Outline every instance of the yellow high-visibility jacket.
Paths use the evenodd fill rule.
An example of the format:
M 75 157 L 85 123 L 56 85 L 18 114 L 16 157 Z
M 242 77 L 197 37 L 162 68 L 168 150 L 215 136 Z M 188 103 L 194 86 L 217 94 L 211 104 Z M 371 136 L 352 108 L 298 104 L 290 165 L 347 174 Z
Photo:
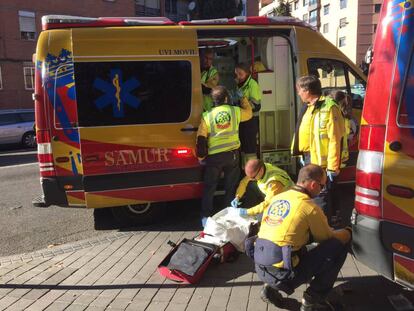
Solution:
M 343 154 L 344 148 L 343 140 L 346 140 L 344 119 L 340 110 L 333 98 L 321 96 L 315 104 L 307 107 L 307 109 L 313 109 L 310 123 L 309 124 L 309 132 L 310 160 L 312 164 L 316 164 L 333 171 L 339 172 L 341 163 L 348 159 L 347 150 Z M 303 151 L 298 149 L 300 137 L 298 135 L 300 125 L 299 123 L 292 143 L 292 155 L 300 155 Z
M 310 242 L 310 235 L 317 243 L 328 239 L 334 237 L 345 243 L 349 237 L 349 233 L 344 230 L 333 230 L 329 225 L 327 219 L 322 210 L 306 193 L 297 190 L 297 186 L 291 189 L 274 196 L 264 211 L 258 237 L 264 239 L 271 241 L 280 246 L 291 245 L 294 252 Z M 295 255 L 292 259 L 292 265 L 296 266 L 300 259 Z M 275 267 L 283 267 L 283 262 L 274 264 Z
M 253 207 L 247 209 L 247 215 L 256 215 L 262 213 L 268 201 L 276 195 L 294 185 L 294 184 L 289 175 L 283 170 L 269 163 L 265 163 L 265 171 L 263 177 L 257 181 L 257 185 L 260 190 L 265 196 L 264 201 Z M 250 178 L 246 176 L 240 182 L 236 192 L 236 196 L 240 198 L 243 196 L 246 191 L 247 186 L 250 180 Z

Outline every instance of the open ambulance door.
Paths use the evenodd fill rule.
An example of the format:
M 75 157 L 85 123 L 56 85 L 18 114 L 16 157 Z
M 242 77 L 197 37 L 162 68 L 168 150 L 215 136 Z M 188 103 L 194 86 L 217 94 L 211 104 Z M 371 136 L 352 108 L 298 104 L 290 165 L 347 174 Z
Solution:
M 236 94 L 237 87 L 234 70 L 237 63 L 251 63 L 252 75 L 257 81 L 262 92 L 261 97 L 261 109 L 259 115 L 260 126 L 259 130 L 258 147 L 260 157 L 265 161 L 276 165 L 290 172 L 295 173 L 290 154 L 290 143 L 294 132 L 295 116 L 295 82 L 294 65 L 292 53 L 292 45 L 290 41 L 291 29 L 279 29 L 211 30 L 198 30 L 198 36 L 199 46 L 206 47 L 214 51 L 214 59 L 213 64 L 219 72 L 219 84 L 225 86 L 232 94 Z

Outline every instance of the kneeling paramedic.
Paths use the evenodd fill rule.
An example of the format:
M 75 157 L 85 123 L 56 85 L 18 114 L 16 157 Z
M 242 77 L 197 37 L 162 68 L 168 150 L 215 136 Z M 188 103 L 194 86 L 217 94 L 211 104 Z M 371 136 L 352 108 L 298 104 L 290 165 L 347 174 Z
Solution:
M 309 286 L 303 294 L 301 310 L 334 310 L 326 298 L 333 286 L 339 272 L 346 258 L 351 237 L 351 228 L 335 230 L 329 227 L 326 217 L 320 207 L 314 203 L 312 199 L 319 194 L 327 180 L 325 170 L 319 166 L 313 164 L 309 164 L 300 169 L 297 184 L 289 190 L 277 195 L 273 198 L 264 212 L 258 236 L 246 239 L 246 252 L 254 260 L 257 275 L 265 284 L 260 295 L 264 301 L 272 303 L 279 307 L 283 307 L 283 299 L 279 291 L 282 291 L 289 295 L 302 284 L 309 282 Z M 318 245 L 311 250 L 307 251 L 305 245 L 309 244 L 311 237 Z
M 247 207 L 245 202 L 241 202 L 245 194 L 249 182 L 252 181 L 256 182 L 259 189 L 264 198 L 262 196 L 259 204 L 249 208 L 239 208 L 233 211 L 235 213 L 239 215 L 257 215 L 261 214 L 266 206 L 267 206 L 270 199 L 294 185 L 294 184 L 287 172 L 269 163 L 265 163 L 261 160 L 255 159 L 250 159 L 245 166 L 245 172 L 246 176 L 241 180 L 237 189 L 235 197 L 231 203 L 232 208 L 236 208 L 240 205 L 243 207 Z
M 239 166 L 240 160 L 239 147 L 240 149 L 239 130 L 239 124 L 252 118 L 252 110 L 246 98 L 242 98 L 241 103 L 241 107 L 229 106 L 229 94 L 226 88 L 222 86 L 213 87 L 211 94 L 214 106 L 210 112 L 203 112 L 202 119 L 197 134 L 196 152 L 198 157 L 204 160 L 205 164 L 204 179 L 204 187 L 202 199 L 201 221 L 203 226 L 213 210 L 213 201 L 215 192 L 222 172 L 224 172 L 225 201 L 226 207 L 234 197 L 236 189 L 240 176 L 240 170 Z

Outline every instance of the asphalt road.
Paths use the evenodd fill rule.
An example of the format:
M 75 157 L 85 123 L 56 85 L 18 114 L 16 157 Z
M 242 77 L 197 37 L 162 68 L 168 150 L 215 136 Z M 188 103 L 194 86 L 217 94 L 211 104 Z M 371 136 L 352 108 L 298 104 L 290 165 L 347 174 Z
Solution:
M 32 199 L 40 194 L 39 171 L 36 159 L 36 152 L 32 150 L 0 151 L 0 256 L 4 256 L 29 252 L 47 247 L 51 245 L 74 241 L 95 236 L 103 233 L 103 231 L 94 231 L 93 210 L 77 209 L 61 208 L 54 206 L 47 208 L 34 208 L 31 204 Z
M 31 203 L 32 199 L 40 195 L 41 191 L 39 179 L 39 171 L 35 150 L 20 150 L 15 147 L 11 151 L 4 147 L 0 147 L 0 256 L 5 256 L 30 252 L 48 247 L 69 242 L 73 242 L 94 237 L 118 230 L 177 231 L 197 230 L 201 229 L 199 222 L 199 201 L 174 202 L 169 204 L 156 225 L 133 228 L 120 228 L 114 220 L 109 210 L 105 209 L 100 215 L 100 230 L 95 230 L 94 221 L 94 211 L 86 208 L 65 208 L 54 206 L 46 208 L 34 208 Z

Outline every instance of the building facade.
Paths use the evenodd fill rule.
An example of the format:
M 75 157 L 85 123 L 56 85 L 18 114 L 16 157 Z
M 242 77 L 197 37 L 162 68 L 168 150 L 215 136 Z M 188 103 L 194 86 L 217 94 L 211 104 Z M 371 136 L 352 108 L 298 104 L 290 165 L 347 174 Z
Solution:
M 336 46 L 356 64 L 362 66 L 366 51 L 372 45 L 381 7 L 382 0 L 289 0 L 291 15 L 307 22 L 321 32 L 332 44 Z M 261 1 L 260 15 L 272 15 L 274 8 L 278 5 L 278 1 Z
M 175 21 L 187 19 L 188 0 L 100 0 L 68 1 L 56 0 L 52 1 L 6 0 L 0 0 L 0 109 L 33 108 L 32 94 L 34 90 L 34 65 L 32 61 L 36 46 L 36 41 L 41 29 L 41 16 L 55 14 L 93 17 L 106 16 L 166 16 Z

